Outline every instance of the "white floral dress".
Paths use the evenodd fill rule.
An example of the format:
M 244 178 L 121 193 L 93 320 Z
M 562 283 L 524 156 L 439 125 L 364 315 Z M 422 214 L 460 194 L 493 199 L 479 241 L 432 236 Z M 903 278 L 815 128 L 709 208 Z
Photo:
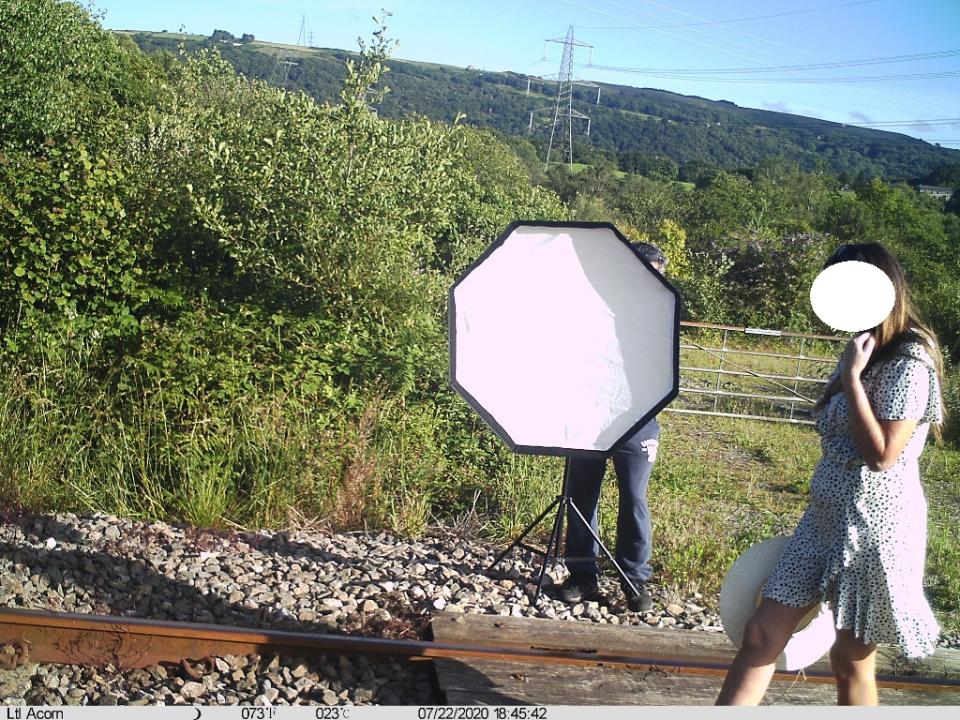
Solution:
M 822 454 L 811 481 L 810 504 L 764 587 L 763 595 L 795 608 L 826 601 L 831 602 L 836 628 L 852 630 L 862 642 L 899 645 L 907 657 L 915 658 L 933 654 L 940 630 L 922 590 L 926 544 L 927 508 L 919 476 L 918 461 L 931 422 L 940 422 L 940 389 L 931 358 L 921 343 L 906 343 L 899 354 L 880 362 L 863 375 L 862 382 L 877 419 L 919 419 L 918 426 L 894 465 L 885 471 L 873 472 L 862 461 L 849 426 L 847 399 L 842 391 L 834 395 L 826 406 L 815 414 L 816 429 L 821 436 Z

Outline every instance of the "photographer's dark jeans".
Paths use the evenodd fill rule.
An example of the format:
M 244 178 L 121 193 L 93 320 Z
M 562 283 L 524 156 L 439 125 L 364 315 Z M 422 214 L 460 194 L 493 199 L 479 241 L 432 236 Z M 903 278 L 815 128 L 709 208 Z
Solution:
M 619 505 L 615 559 L 634 584 L 647 581 L 651 575 L 651 522 L 646 494 L 653 463 L 642 443 L 647 440 L 659 440 L 659 422 L 654 418 L 618 449 L 612 456 L 619 489 Z M 607 460 L 597 459 L 571 458 L 569 494 L 572 501 L 596 531 L 597 525 L 597 509 Z M 571 574 L 598 575 L 596 558 L 600 549 L 580 519 L 568 510 L 565 550 L 565 564 Z

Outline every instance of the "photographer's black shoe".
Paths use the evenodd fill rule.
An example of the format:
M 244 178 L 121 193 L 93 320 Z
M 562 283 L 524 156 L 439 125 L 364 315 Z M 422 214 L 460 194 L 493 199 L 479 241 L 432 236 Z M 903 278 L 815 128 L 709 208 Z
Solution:
M 560 590 L 559 596 L 561 600 L 567 603 L 577 603 L 596 598 L 599 594 L 599 587 L 597 577 L 593 575 L 571 575 L 564 583 Z
M 633 612 L 644 612 L 648 611 L 652 608 L 653 602 L 652 598 L 648 591 L 644 582 L 636 581 L 632 581 L 638 592 L 635 594 L 627 583 L 621 583 L 621 587 L 626 597 L 626 602 L 629 609 Z

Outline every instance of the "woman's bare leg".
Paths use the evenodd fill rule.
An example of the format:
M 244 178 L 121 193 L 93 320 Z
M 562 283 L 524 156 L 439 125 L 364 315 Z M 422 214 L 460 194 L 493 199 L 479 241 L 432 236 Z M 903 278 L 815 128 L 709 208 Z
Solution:
M 797 624 L 813 607 L 793 608 L 776 601 L 764 598 L 755 614 L 746 625 L 741 647 L 732 663 L 716 701 L 717 705 L 757 705 L 762 700 L 775 669 L 776 660 L 796 628 Z
M 876 659 L 876 645 L 863 643 L 849 630 L 838 630 L 836 640 L 830 651 L 831 664 L 837 683 L 837 696 L 839 705 L 874 705 L 878 703 L 875 673 Z

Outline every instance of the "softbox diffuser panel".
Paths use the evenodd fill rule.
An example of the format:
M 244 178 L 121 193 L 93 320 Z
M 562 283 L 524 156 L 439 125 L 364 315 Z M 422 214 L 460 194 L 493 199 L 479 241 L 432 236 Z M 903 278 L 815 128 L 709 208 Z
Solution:
M 561 224 L 514 223 L 451 288 L 451 369 L 454 386 L 516 451 L 552 454 L 606 455 L 677 394 L 679 305 L 677 292 L 629 246 L 612 225 L 599 223 Z

